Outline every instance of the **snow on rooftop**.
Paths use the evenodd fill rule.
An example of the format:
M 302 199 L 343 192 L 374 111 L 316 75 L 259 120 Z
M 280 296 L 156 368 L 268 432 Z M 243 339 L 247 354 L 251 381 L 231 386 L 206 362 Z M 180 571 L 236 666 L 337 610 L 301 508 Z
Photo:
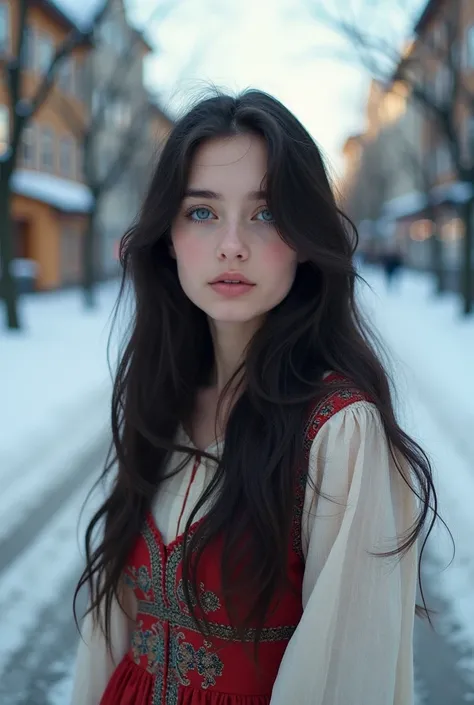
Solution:
M 455 203 L 464 203 L 473 195 L 473 189 L 472 185 L 466 182 L 450 182 L 452 183 L 442 184 L 433 188 L 431 192 L 436 203 L 441 203 L 447 201 Z
M 71 181 L 47 173 L 19 169 L 13 175 L 12 186 L 14 191 L 19 194 L 28 197 L 47 203 L 64 212 L 90 212 L 93 202 L 93 197 L 89 188 L 83 184 Z
M 386 202 L 383 208 L 383 215 L 381 219 L 385 222 L 388 220 L 394 220 L 405 217 L 413 216 L 423 210 L 427 205 L 427 196 L 415 191 L 401 195 Z M 444 203 L 448 203 L 461 204 L 467 201 L 473 194 L 473 188 L 471 184 L 464 182 L 450 182 L 452 183 L 441 184 L 431 189 L 430 193 L 433 203 L 437 205 Z
M 86 29 L 91 23 L 97 13 L 105 3 L 105 0 L 49 0 L 54 5 L 74 23 L 81 29 Z
M 404 217 L 415 214 L 426 206 L 426 196 L 418 192 L 411 192 L 395 198 L 385 203 L 383 213 L 384 217 L 397 218 Z

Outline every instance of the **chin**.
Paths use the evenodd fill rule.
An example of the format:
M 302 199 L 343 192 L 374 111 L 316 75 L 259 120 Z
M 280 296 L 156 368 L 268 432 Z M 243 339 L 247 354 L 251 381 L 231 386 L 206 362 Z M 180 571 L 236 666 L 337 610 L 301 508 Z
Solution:
M 263 315 L 262 311 L 256 310 L 246 306 L 238 306 L 226 304 L 225 306 L 209 306 L 205 312 L 209 318 L 220 323 L 246 323 L 259 318 Z

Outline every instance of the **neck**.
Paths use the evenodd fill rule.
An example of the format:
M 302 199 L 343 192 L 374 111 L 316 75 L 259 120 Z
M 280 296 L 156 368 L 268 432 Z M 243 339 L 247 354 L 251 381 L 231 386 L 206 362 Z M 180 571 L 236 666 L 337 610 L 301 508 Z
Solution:
M 237 323 L 223 322 L 210 320 L 210 328 L 214 346 L 215 362 L 215 385 L 217 394 L 220 395 L 223 389 L 232 377 L 244 359 L 245 350 L 252 337 L 260 325 L 260 321 L 254 320 L 242 323 Z M 234 380 L 238 383 L 241 379 Z

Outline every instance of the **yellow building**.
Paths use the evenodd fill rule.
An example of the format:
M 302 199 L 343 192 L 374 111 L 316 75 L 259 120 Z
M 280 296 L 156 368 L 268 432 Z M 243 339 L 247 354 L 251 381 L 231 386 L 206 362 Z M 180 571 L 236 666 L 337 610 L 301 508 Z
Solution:
M 31 119 L 24 131 L 12 184 L 13 195 L 12 204 L 15 257 L 34 260 L 37 264 L 37 289 L 49 289 L 78 281 L 80 274 L 81 237 L 92 200 L 89 190 L 84 183 L 82 169 L 82 148 L 79 129 L 88 119 L 85 77 L 85 59 L 91 47 L 85 44 L 77 47 L 58 69 L 57 79 L 48 97 Z M 28 100 L 34 96 L 51 62 L 56 50 L 75 27 L 71 20 L 61 11 L 56 3 L 44 1 L 29 3 L 22 55 L 22 98 Z M 0 48 L 4 62 L 17 52 L 19 27 L 18 4 L 15 0 L 0 0 Z M 5 62 L 0 89 L 0 150 L 7 150 L 11 121 L 11 107 L 5 81 Z M 75 117 L 74 132 L 70 115 Z

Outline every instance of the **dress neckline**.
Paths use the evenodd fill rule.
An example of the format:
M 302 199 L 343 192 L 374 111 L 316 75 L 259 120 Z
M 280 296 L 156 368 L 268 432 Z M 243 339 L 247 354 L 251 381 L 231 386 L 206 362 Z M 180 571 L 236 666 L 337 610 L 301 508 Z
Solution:
M 157 525 L 153 512 L 149 509 L 146 520 L 148 525 L 158 544 L 166 553 L 170 552 L 183 542 L 185 534 L 184 531 L 177 535 L 173 540 L 168 543 L 165 543 L 161 532 Z M 196 531 L 198 527 L 204 520 L 206 517 L 205 515 L 193 522 L 187 534 L 190 536 Z
M 203 449 L 196 446 L 189 434 L 181 423 L 179 427 L 178 433 L 184 442 L 183 444 L 200 453 L 211 453 L 223 447 L 224 442 L 223 438 L 216 439 L 210 444 Z

